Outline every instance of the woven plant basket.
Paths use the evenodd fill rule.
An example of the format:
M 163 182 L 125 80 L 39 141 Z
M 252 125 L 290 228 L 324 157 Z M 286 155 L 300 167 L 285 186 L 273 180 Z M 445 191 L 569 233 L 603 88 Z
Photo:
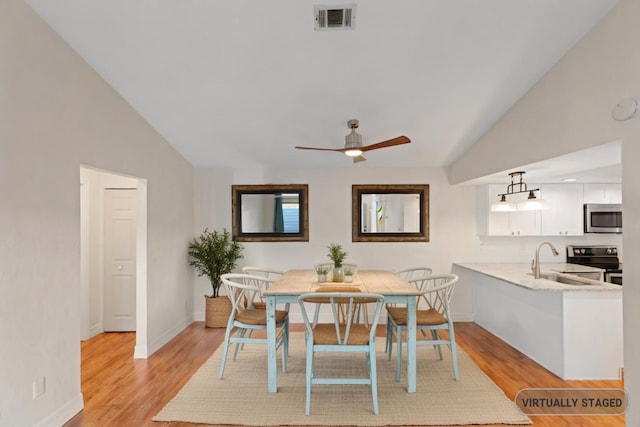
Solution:
M 222 296 L 214 298 L 205 295 L 205 327 L 216 328 L 226 327 L 232 308 L 232 304 L 228 297 Z

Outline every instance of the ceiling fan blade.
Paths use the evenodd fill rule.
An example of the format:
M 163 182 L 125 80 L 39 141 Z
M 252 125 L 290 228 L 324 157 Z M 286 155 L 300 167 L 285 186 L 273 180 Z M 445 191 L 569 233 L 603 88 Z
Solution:
M 361 162 L 366 160 L 367 159 L 362 156 L 355 156 L 357 157 L 353 157 L 353 163 L 356 163 Z
M 307 147 L 297 146 L 296 146 L 295 149 L 309 150 L 328 151 L 344 152 L 346 150 L 343 148 L 335 148 L 337 149 L 329 148 Z
M 384 148 L 404 144 L 412 142 L 408 137 L 404 136 L 400 136 L 395 138 L 394 138 L 374 144 L 366 146 L 361 147 L 361 150 L 364 152 L 376 149 Z

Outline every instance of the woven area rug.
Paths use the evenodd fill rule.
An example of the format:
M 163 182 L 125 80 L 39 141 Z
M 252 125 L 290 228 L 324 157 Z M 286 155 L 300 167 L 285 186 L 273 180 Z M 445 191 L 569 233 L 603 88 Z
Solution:
M 462 350 L 458 348 L 460 381 L 454 381 L 449 351 L 443 348 L 444 360 L 439 360 L 437 353 L 432 347 L 418 347 L 417 393 L 406 393 L 406 370 L 400 383 L 395 381 L 395 359 L 388 361 L 384 352 L 384 338 L 378 338 L 377 365 L 378 369 L 379 415 L 373 414 L 370 387 L 362 385 L 315 385 L 312 391 L 311 416 L 305 416 L 305 362 L 304 333 L 299 332 L 290 334 L 290 350 L 286 373 L 282 373 L 278 354 L 278 393 L 267 393 L 266 345 L 248 345 L 239 352 L 237 360 L 228 359 L 223 380 L 218 378 L 222 350 L 218 350 L 153 420 L 158 421 L 174 421 L 208 424 L 263 426 L 290 425 L 382 426 L 391 425 L 426 425 L 531 424 L 531 422 L 475 364 Z M 367 370 L 363 354 L 338 355 L 332 354 L 321 354 L 316 357 L 316 371 L 320 376 L 328 370 L 342 376 L 352 371 L 357 377 Z

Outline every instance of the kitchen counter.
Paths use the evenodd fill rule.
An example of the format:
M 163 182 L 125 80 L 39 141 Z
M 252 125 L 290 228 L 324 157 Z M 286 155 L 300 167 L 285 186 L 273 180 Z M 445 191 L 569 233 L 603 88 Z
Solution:
M 455 263 L 452 271 L 460 277 L 457 287 L 466 286 L 471 288 L 473 321 L 563 379 L 576 380 L 619 379 L 620 369 L 623 365 L 622 316 L 622 287 L 595 280 L 579 278 L 585 285 L 569 285 L 550 280 L 532 278 L 530 264 L 520 263 Z M 541 263 L 541 273 L 550 272 L 575 277 L 565 273 L 587 273 L 597 269 L 573 264 L 557 263 Z
M 584 285 L 571 285 L 545 279 L 534 279 L 531 270 L 531 265 L 524 263 L 456 263 L 454 265 L 490 276 L 518 286 L 533 290 L 546 291 L 571 291 L 622 292 L 621 286 L 611 284 L 601 281 L 584 278 L 579 279 L 585 283 Z M 605 270 L 597 268 L 575 264 L 565 263 L 541 263 L 540 268 L 541 274 L 558 273 L 561 275 L 572 275 L 571 278 L 576 278 L 573 275 L 580 273 L 601 273 Z

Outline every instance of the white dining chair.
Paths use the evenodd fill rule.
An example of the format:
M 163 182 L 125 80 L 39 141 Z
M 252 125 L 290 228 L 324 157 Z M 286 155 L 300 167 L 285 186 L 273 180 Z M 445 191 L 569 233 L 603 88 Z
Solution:
M 255 330 L 266 330 L 266 308 L 254 308 L 267 285 L 268 279 L 264 277 L 242 274 L 231 273 L 220 276 L 226 292 L 232 304 L 232 310 L 226 328 L 219 378 L 223 379 L 229 345 L 236 343 L 233 358 L 235 362 L 241 344 L 267 344 L 267 338 L 254 338 L 251 333 Z M 289 327 L 288 304 L 286 310 L 276 310 L 275 314 L 276 326 L 276 350 L 282 347 L 282 370 L 286 373 L 286 359 L 288 355 Z
M 380 312 L 384 302 L 383 295 L 357 292 L 316 292 L 301 295 L 298 299 L 305 327 L 306 357 L 306 395 L 305 414 L 310 416 L 312 385 L 357 384 L 370 385 L 373 403 L 373 412 L 379 415 L 377 388 L 376 353 L 375 341 L 376 329 Z M 315 354 L 321 352 L 348 353 L 358 352 L 366 354 L 367 364 L 367 377 L 338 377 L 334 376 L 320 377 L 314 369 Z M 328 323 L 315 323 L 310 320 L 310 314 L 307 310 L 309 304 L 325 304 L 331 306 L 332 322 Z M 358 306 L 367 303 L 376 303 L 375 318 L 369 327 L 357 322 L 357 314 Z M 346 316 L 340 316 L 341 307 L 345 309 Z
M 414 278 L 422 277 L 427 276 L 432 274 L 432 269 L 428 267 L 412 267 L 399 270 L 393 271 L 402 278 L 407 281 L 408 281 Z
M 263 292 L 269 287 L 271 283 L 281 276 L 284 272 L 283 270 L 275 269 L 267 267 L 247 266 L 242 268 L 242 273 L 250 275 L 264 277 L 269 280 L 255 284 L 264 285 Z M 254 304 L 254 308 L 266 308 L 266 303 L 261 293 L 253 302 Z
M 268 267 L 250 266 L 246 266 L 241 269 L 244 274 L 248 274 L 256 276 L 263 276 L 270 279 L 276 279 L 281 276 L 285 271 Z
M 410 280 L 422 294 L 418 297 L 416 315 L 416 328 L 422 335 L 416 342 L 416 346 L 425 345 L 435 346 L 439 354 L 439 359 L 443 359 L 441 346 L 446 345 L 450 349 L 455 381 L 459 380 L 458 364 L 453 321 L 451 317 L 449 305 L 458 276 L 454 274 L 444 274 L 420 277 Z M 397 362 L 396 381 L 400 381 L 402 358 L 403 334 L 407 329 L 407 308 L 403 306 L 387 307 L 387 328 L 386 347 L 389 361 L 392 355 L 393 341 L 393 335 L 395 334 L 397 346 Z M 437 333 L 441 330 L 447 330 L 449 336 L 445 339 Z

